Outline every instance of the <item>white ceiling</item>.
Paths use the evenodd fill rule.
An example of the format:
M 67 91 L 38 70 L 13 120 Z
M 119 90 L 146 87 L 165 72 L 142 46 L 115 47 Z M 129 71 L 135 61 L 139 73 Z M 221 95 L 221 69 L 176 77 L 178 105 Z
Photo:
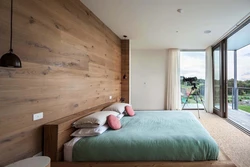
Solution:
M 133 49 L 164 49 L 169 48 L 192 49 L 204 49 L 211 45 L 243 18 L 250 13 L 250 0 L 80 0 L 115 33 L 121 38 L 123 35 L 127 35 L 131 42 Z M 178 13 L 176 9 L 182 8 L 184 13 Z M 211 30 L 211 34 L 204 34 L 204 30 Z
M 248 45 L 250 45 L 250 23 L 248 24 L 237 32 L 230 37 L 228 38 L 227 45 L 228 43 L 227 48 L 229 50 L 237 50 L 242 48 Z

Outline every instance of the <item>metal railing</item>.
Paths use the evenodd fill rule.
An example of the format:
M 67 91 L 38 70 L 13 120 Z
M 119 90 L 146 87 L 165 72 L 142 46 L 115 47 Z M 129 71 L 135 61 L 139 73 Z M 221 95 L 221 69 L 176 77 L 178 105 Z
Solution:
M 250 88 L 248 87 L 228 87 L 229 90 L 231 89 L 232 103 L 232 109 L 238 110 L 238 106 L 239 102 L 240 101 L 243 99 L 239 98 L 239 93 L 240 91 L 240 96 L 247 96 L 245 95 L 241 95 L 244 94 L 244 91 L 241 90 L 249 90 L 248 91 L 250 94 Z M 247 99 L 246 97 L 246 100 L 250 100 L 250 95 Z M 229 92 L 231 91 L 228 91 L 228 96 L 230 96 L 230 93 Z M 247 91 L 245 92 L 247 95 Z

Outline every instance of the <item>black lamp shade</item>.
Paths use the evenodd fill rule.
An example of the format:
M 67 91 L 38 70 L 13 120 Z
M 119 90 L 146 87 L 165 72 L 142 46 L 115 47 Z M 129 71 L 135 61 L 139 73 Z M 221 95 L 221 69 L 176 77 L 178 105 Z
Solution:
M 20 58 L 11 52 L 5 54 L 1 57 L 0 62 L 0 66 L 4 67 L 8 67 L 21 68 L 22 66 Z

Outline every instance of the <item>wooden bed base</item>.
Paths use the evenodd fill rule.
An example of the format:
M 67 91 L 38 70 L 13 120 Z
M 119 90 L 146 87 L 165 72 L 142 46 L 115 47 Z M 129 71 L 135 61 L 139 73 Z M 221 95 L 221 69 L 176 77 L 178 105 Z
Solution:
M 110 162 L 96 163 L 92 162 L 88 163 L 86 161 L 85 163 L 79 162 L 80 163 L 72 162 L 52 162 L 52 167 L 237 167 L 231 162 L 226 162 L 228 163 L 222 162 L 211 162 L 207 161 L 205 162 L 123 162 Z
M 220 152 L 219 157 L 217 161 L 206 161 L 184 162 L 174 162 L 170 161 L 150 162 L 152 161 L 144 162 L 63 162 L 63 145 L 71 139 L 70 135 L 75 129 L 71 125 L 73 122 L 82 117 L 90 114 L 94 112 L 99 111 L 112 103 L 107 103 L 102 105 L 86 110 L 76 114 L 71 115 L 44 125 L 44 155 L 50 157 L 52 162 L 52 167 L 194 167 L 211 167 L 209 166 L 216 167 L 237 167 L 221 149 Z
M 223 151 L 220 151 L 219 157 L 217 161 L 205 161 L 185 162 L 171 162 L 167 161 L 153 162 L 107 162 L 52 162 L 52 167 L 236 167 L 236 166 L 228 157 Z

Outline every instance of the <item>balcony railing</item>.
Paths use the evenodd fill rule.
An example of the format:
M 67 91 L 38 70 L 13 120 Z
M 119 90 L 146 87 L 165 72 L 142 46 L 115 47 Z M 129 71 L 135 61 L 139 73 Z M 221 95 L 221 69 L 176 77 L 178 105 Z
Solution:
M 231 104 L 232 104 L 232 109 L 238 110 L 239 109 L 249 112 L 250 112 L 250 88 L 248 87 L 228 87 L 228 103 Z

